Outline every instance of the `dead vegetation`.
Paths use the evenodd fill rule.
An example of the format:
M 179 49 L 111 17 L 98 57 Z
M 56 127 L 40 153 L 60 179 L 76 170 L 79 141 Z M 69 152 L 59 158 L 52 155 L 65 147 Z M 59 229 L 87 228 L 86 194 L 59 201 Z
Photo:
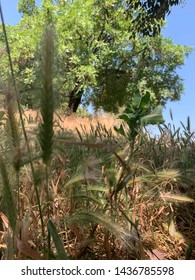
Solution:
M 1 127 L 1 145 L 4 146 L 1 167 L 1 174 L 7 177 L 7 181 L 2 179 L 3 188 L 11 190 L 7 195 L 2 189 L 1 211 L 0 250 L 2 259 L 57 259 L 61 258 L 78 259 L 194 259 L 195 198 L 193 173 L 194 159 L 194 140 L 189 138 L 190 133 L 182 138 L 179 134 L 173 137 L 164 129 L 159 137 L 153 138 L 146 133 L 141 136 L 142 141 L 137 141 L 136 151 L 132 157 L 130 147 L 124 139 L 114 136 L 112 128 L 117 120 L 104 118 L 105 123 L 96 118 L 66 117 L 62 126 L 62 120 L 55 133 L 50 165 L 46 174 L 45 165 L 41 157 L 38 136 L 40 119 L 31 115 L 25 123 L 29 140 L 32 135 L 36 136 L 31 139 L 30 145 L 32 161 L 34 169 L 34 176 L 32 173 L 26 149 L 22 149 L 20 154 L 19 183 L 16 188 L 17 177 L 14 170 L 13 145 L 11 154 L 9 153 L 10 143 L 5 142 L 8 136 L 6 130 L 8 118 Z M 115 194 L 121 177 L 125 177 L 129 170 L 127 166 L 131 166 L 131 176 L 124 186 Z M 17 208 L 11 208 L 12 213 L 6 210 L 6 205 L 10 205 L 13 198 Z M 48 245 L 47 227 L 51 221 L 50 232 L 52 239 Z M 39 195 L 40 211 L 37 200 L 36 187 Z M 13 218 L 13 211 L 15 211 L 15 222 Z
M 100 123 L 102 127 L 105 127 L 107 131 L 111 130 L 113 134 L 115 134 L 114 127 L 115 125 L 119 126 L 121 122 L 114 114 L 95 115 L 83 116 L 79 116 L 76 114 L 67 115 L 64 113 L 60 112 L 56 112 L 54 115 L 54 125 L 55 129 L 64 129 L 68 131 L 76 132 L 77 130 L 82 131 L 82 127 L 84 129 L 86 133 L 89 133 L 92 127 L 96 128 Z M 40 112 L 36 110 L 31 110 L 28 109 L 24 110 L 24 120 L 26 124 L 26 128 L 36 127 L 41 118 Z

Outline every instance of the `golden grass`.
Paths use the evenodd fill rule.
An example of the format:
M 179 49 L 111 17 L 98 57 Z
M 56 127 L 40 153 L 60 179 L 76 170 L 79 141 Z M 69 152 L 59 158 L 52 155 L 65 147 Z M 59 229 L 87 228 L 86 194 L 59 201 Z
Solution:
M 76 114 L 73 114 L 69 116 L 66 115 L 61 113 L 54 113 L 54 128 L 55 130 L 60 128 L 74 132 L 76 132 L 77 128 L 81 133 L 82 131 L 82 127 L 86 128 L 85 129 L 86 133 L 90 133 L 92 125 L 95 129 L 98 125 L 98 123 L 106 127 L 107 130 L 111 130 L 114 135 L 116 135 L 116 133 L 114 129 L 113 128 L 115 125 L 118 126 L 121 124 L 121 120 L 117 119 L 117 117 L 113 115 L 109 114 L 105 114 L 104 116 L 97 115 L 93 116 L 85 116 L 83 117 Z M 35 110 L 34 110 L 29 109 L 24 111 L 24 119 L 26 124 L 26 128 L 32 128 L 37 126 L 39 120 L 41 119 L 40 112 Z
M 54 121 L 56 132 L 61 131 L 60 142 L 56 136 L 50 169 L 49 198 L 45 188 L 44 166 L 39 156 L 33 161 L 36 180 L 33 184 L 28 164 L 21 168 L 19 202 L 20 206 L 21 228 L 22 235 L 16 244 L 18 252 L 13 259 L 38 259 L 49 258 L 53 255 L 43 255 L 43 240 L 40 223 L 40 216 L 34 186 L 35 182 L 39 192 L 40 201 L 45 229 L 49 218 L 47 212 L 49 204 L 50 216 L 55 227 L 55 231 L 50 229 L 55 241 L 51 240 L 51 252 L 56 256 L 65 254 L 59 250 L 62 244 L 68 257 L 72 259 L 184 259 L 189 258 L 194 260 L 194 241 L 192 237 L 195 235 L 194 226 L 195 222 L 193 214 L 195 194 L 191 187 L 184 189 L 186 179 L 182 180 L 181 168 L 171 167 L 175 160 L 173 156 L 167 167 L 167 158 L 172 150 L 167 149 L 167 153 L 161 154 L 159 148 L 163 147 L 163 143 L 168 144 L 166 139 L 160 138 L 159 142 L 152 139 L 146 138 L 142 143 L 136 142 L 139 146 L 135 155 L 132 159 L 131 166 L 132 177 L 126 183 L 126 187 L 120 190 L 116 198 L 110 194 L 117 185 L 118 175 L 127 176 L 128 171 L 122 164 L 128 157 L 128 152 L 123 143 L 118 152 L 120 160 L 112 154 L 111 150 L 103 150 L 103 146 L 94 143 L 101 143 L 101 139 L 94 138 L 93 146 L 93 137 L 87 142 L 89 135 L 95 134 L 99 124 L 105 126 L 105 130 L 110 130 L 114 133 L 113 127 L 121 122 L 113 115 L 81 117 L 76 115 L 66 116 L 62 114 L 55 114 Z M 41 115 L 36 111 L 26 110 L 23 115 L 27 132 L 33 132 L 32 143 L 36 146 L 38 131 L 38 125 L 41 120 Z M 6 252 L 10 246 L 5 239 L 7 229 L 2 230 L 0 245 L 1 250 Z M 75 145 L 74 141 L 70 141 L 71 145 L 67 145 L 66 139 L 62 137 L 69 131 L 73 131 L 75 142 L 83 145 Z M 165 159 L 165 164 L 157 165 L 159 156 Z M 154 148 L 158 154 L 153 158 L 151 152 Z M 4 253 L 3 257 L 13 255 L 12 253 Z M 120 139 L 116 137 L 117 142 L 121 146 Z M 193 142 L 188 148 L 193 150 Z M 24 217 L 28 215 L 28 219 L 24 221 Z M 79 136 L 77 130 L 81 131 Z M 108 138 L 106 144 L 110 143 Z

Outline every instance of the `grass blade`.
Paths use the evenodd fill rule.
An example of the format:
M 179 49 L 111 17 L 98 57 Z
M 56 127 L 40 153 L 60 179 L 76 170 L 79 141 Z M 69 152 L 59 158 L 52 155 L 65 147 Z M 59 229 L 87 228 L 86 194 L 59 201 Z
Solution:
M 54 224 L 52 220 L 49 220 L 48 223 L 48 229 L 53 239 L 58 255 L 58 259 L 63 260 L 67 260 L 68 258 L 68 257 L 64 249 L 64 246 L 62 241 L 61 238 L 60 238 L 55 225 Z

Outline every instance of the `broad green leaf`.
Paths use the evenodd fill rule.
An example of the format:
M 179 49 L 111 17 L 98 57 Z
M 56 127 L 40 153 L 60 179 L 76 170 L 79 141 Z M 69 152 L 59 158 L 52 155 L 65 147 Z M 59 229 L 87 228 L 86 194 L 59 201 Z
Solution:
M 150 92 L 149 94 L 148 90 L 144 96 L 143 95 L 140 102 L 139 109 L 144 110 L 148 109 L 148 108 L 150 105 Z
M 162 114 L 162 106 L 157 106 L 152 112 L 145 116 L 141 118 L 141 123 L 142 125 L 155 124 L 153 125 L 157 124 L 161 124 L 165 122 L 164 121 Z
M 137 110 L 140 106 L 141 98 L 142 98 L 139 91 L 137 90 L 134 94 L 132 98 L 132 108 L 133 110 Z

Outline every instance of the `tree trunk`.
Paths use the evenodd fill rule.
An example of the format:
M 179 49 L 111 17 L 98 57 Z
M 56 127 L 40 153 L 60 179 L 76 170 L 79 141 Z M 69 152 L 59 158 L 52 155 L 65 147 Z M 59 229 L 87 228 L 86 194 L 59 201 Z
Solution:
M 77 92 L 73 90 L 70 94 L 69 97 L 68 109 L 70 113 L 75 113 L 77 110 L 81 102 L 82 94 L 82 92 Z

